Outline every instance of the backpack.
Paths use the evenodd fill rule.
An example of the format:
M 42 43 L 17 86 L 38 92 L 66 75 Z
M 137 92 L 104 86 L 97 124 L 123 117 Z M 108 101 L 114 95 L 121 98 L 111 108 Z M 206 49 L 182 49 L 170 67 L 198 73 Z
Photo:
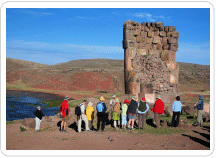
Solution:
M 97 110 L 98 112 L 102 112 L 103 110 L 103 104 L 102 103 L 98 103 L 97 106 Z
M 75 106 L 75 114 L 78 116 L 82 115 L 81 114 L 81 109 L 79 104 L 76 108 Z
M 60 107 L 60 111 L 63 111 L 64 112 L 65 110 L 66 109 L 63 110 L 62 108 L 62 104 Z M 67 116 L 69 113 L 69 109 L 66 110 L 66 114 Z
M 146 106 L 146 102 L 144 102 L 140 101 L 140 104 L 138 110 L 142 112 L 143 112 L 147 109 Z

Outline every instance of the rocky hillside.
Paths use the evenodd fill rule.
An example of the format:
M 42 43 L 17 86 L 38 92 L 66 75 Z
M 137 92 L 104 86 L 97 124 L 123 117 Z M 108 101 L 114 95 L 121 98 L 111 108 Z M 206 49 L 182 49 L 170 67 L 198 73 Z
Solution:
M 22 60 L 7 58 L 6 61 L 6 67 L 7 71 L 6 75 L 7 81 L 7 86 L 13 85 L 14 86 L 26 86 L 34 88 L 45 89 L 57 90 L 74 91 L 102 91 L 106 90 L 111 92 L 124 91 L 124 61 L 122 60 L 100 59 L 76 60 L 58 64 L 56 65 L 48 65 L 40 64 Z M 178 63 L 180 68 L 179 80 L 180 84 L 180 91 L 209 91 L 210 87 L 210 66 L 201 65 L 186 63 Z

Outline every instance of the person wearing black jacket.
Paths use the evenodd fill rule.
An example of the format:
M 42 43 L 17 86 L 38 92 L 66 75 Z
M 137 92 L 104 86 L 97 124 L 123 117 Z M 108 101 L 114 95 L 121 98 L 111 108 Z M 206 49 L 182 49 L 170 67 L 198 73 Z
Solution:
M 34 113 L 35 117 L 36 116 L 35 120 L 36 124 L 35 130 L 38 132 L 40 128 L 40 123 L 43 116 L 45 116 L 41 111 L 41 110 L 40 106 L 38 106 L 36 111 Z

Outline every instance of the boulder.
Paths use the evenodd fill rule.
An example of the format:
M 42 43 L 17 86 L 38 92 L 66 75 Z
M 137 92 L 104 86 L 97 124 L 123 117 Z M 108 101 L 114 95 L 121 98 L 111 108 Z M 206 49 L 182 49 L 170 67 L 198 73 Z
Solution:
M 193 105 L 186 105 L 182 107 L 182 114 L 186 114 L 189 115 L 190 113 L 190 115 L 195 113 L 195 109 Z
M 22 125 L 28 128 L 35 128 L 35 118 L 24 118 L 23 123 L 22 121 Z

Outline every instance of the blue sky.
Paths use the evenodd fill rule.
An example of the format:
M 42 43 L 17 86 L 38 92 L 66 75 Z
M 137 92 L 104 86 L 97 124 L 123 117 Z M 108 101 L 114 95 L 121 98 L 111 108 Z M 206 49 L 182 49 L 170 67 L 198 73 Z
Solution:
M 176 59 L 177 62 L 183 62 L 200 64 L 205 65 L 210 65 L 210 9 L 206 8 L 129 8 L 67 8 L 56 9 L 52 8 L 42 9 L 30 8 L 6 8 L 6 57 L 31 61 L 34 62 L 51 65 L 72 60 L 81 59 L 101 58 L 118 59 L 124 59 L 124 51 L 122 47 L 123 33 L 123 25 L 125 21 L 129 19 L 133 21 L 142 22 L 154 22 L 159 21 L 163 22 L 165 26 L 176 26 L 176 30 L 179 31 L 179 48 L 177 52 Z

